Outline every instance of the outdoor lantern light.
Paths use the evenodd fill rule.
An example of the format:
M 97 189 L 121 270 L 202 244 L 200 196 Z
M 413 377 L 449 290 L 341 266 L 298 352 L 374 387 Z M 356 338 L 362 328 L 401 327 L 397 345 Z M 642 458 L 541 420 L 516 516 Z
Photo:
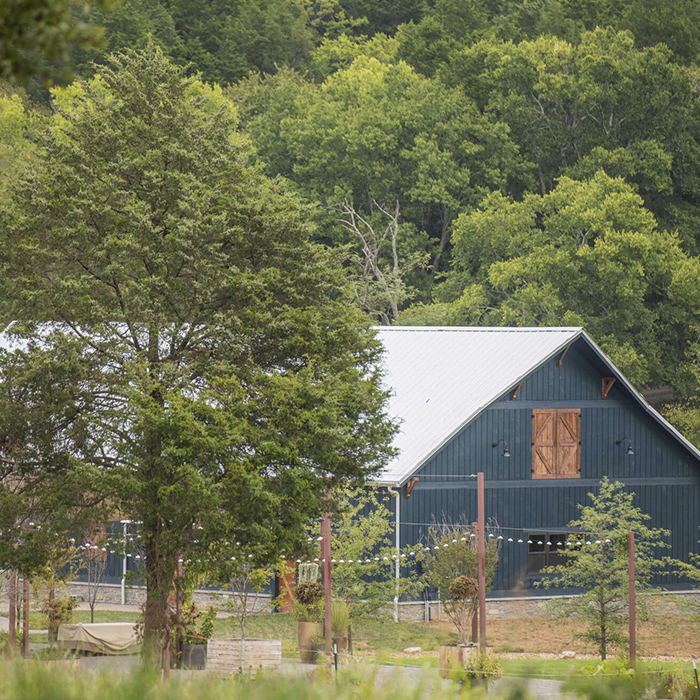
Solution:
M 626 454 L 630 456 L 634 455 L 634 452 L 632 447 L 631 440 L 629 437 L 625 436 L 616 441 L 616 445 L 620 445 L 623 441 L 627 440 L 628 444 L 626 450 Z
M 511 455 L 509 451 L 508 445 L 506 441 L 504 439 L 500 439 L 496 442 L 492 443 L 492 447 L 497 447 L 502 441 L 504 445 L 504 447 L 502 455 L 505 458 L 509 458 Z

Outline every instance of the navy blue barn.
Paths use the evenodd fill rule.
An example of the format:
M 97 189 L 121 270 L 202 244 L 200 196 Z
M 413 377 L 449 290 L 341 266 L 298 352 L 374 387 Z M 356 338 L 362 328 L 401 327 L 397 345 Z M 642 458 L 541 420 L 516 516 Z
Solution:
M 504 539 L 493 595 L 534 593 L 533 585 L 542 567 L 555 562 L 569 522 L 577 516 L 577 504 L 586 504 L 604 475 L 623 482 L 636 496 L 635 503 L 652 518 L 651 525 L 671 530 L 669 555 L 686 560 L 688 552 L 697 550 L 700 520 L 700 452 L 653 409 L 581 328 L 440 328 L 394 327 L 377 329 L 385 350 L 386 382 L 393 392 L 389 413 L 402 421 L 395 443 L 400 452 L 377 481 L 394 493 L 394 513 L 398 507 L 400 545 L 417 543 L 433 520 L 476 520 L 476 473 L 484 471 L 486 516 L 497 521 Z M 658 578 L 657 583 L 672 586 L 679 582 Z

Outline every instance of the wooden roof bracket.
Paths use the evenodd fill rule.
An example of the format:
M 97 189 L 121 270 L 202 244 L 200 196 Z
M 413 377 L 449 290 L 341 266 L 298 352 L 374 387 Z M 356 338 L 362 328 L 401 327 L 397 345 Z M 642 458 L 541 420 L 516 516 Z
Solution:
M 405 497 L 406 499 L 410 498 L 412 492 L 415 486 L 419 481 L 419 477 L 412 477 L 406 485 L 406 490 Z
M 558 357 L 557 360 L 557 368 L 561 368 L 564 358 L 569 350 L 569 349 L 572 346 L 568 345 Z
M 616 378 L 612 377 L 602 377 L 602 398 L 605 399 L 612 387 L 616 381 Z
M 522 382 L 516 386 L 512 391 L 511 389 L 510 396 L 511 400 L 515 400 L 519 391 L 521 388 L 523 384 L 523 382 Z

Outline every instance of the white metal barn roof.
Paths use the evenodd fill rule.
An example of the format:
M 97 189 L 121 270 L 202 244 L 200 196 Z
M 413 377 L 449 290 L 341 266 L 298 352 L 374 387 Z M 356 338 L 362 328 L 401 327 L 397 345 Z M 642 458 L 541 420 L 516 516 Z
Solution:
M 376 328 L 377 336 L 384 346 L 384 383 L 392 392 L 387 412 L 401 424 L 393 443 L 399 453 L 376 479 L 379 484 L 399 485 L 492 402 L 521 381 L 531 372 L 578 338 L 583 338 L 609 367 L 611 371 L 646 411 L 700 460 L 700 452 L 652 408 L 619 371 L 581 327 L 508 328 L 504 327 L 406 327 L 394 326 Z

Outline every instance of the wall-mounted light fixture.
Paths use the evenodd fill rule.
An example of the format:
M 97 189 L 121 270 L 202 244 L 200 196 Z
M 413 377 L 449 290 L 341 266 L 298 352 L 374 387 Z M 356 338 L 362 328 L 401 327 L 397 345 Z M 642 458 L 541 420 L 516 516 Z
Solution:
M 507 442 L 503 439 L 500 439 L 496 442 L 492 443 L 492 447 L 494 448 L 498 446 L 502 441 L 504 445 L 502 456 L 508 459 L 511 455 L 508 446 Z
M 631 440 L 629 437 L 625 436 L 616 441 L 616 444 L 619 445 L 624 441 L 627 440 L 628 442 L 627 448 L 625 453 L 630 456 L 634 455 L 634 452 L 632 446 Z

